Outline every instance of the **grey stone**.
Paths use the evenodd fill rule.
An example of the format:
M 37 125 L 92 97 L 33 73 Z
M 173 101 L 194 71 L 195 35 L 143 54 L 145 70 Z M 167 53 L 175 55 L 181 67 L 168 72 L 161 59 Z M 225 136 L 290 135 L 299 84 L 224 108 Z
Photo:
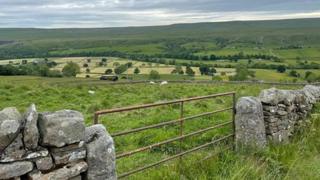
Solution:
M 37 169 L 41 171 L 47 171 L 53 168 L 54 166 L 52 159 L 52 157 L 51 156 L 47 156 L 47 157 L 40 158 L 35 161 Z
M 18 160 L 33 160 L 39 158 L 48 156 L 49 153 L 47 149 L 41 148 L 40 148 L 36 151 L 28 151 L 28 152 L 23 149 L 22 148 L 22 137 L 17 136 L 19 137 L 19 141 L 15 143 L 12 143 L 6 150 L 2 156 L 0 160 L 0 162 L 12 162 Z M 15 148 L 12 147 L 14 146 Z
M 29 150 L 34 150 L 38 147 L 39 133 L 37 125 L 38 118 L 38 114 L 36 110 L 36 108 L 34 104 L 32 104 L 27 111 L 25 115 L 25 126 L 23 132 L 23 139 L 25 146 L 26 149 Z
M 83 178 L 79 175 L 78 176 L 68 179 L 70 180 L 81 180 Z
M 281 110 L 277 111 L 277 114 L 281 116 L 284 116 L 288 114 L 286 111 L 282 111 Z
M 35 151 L 27 152 L 22 158 L 22 159 L 27 160 L 31 160 L 44 157 L 48 156 L 49 153 L 47 149 L 43 148 L 39 148 L 39 146 L 37 151 Z
M 273 133 L 271 136 L 271 138 L 272 142 L 277 143 L 288 143 L 289 141 L 289 132 L 286 130 L 281 130 L 276 133 Z
M 68 180 L 75 177 L 79 176 L 79 175 L 87 170 L 88 166 L 86 162 L 82 161 L 79 161 L 81 162 L 67 164 L 67 165 L 59 169 L 57 169 L 46 174 L 44 174 L 39 171 L 34 171 L 28 174 L 28 178 L 32 180 Z
M 22 175 L 26 174 L 31 171 L 32 171 L 33 167 L 33 163 L 32 162 L 24 161 L 19 161 L 21 162 L 16 162 L 4 164 L 0 164 L 0 179 L 8 179 L 21 176 Z
M 41 137 L 41 143 L 43 146 L 62 147 L 66 145 L 73 144 L 84 140 L 84 132 L 85 128 L 83 115 L 79 112 L 70 110 L 62 110 L 52 113 L 44 113 L 39 115 L 39 119 L 38 124 Z
M 266 133 L 263 114 L 263 110 L 261 102 L 257 98 L 253 97 L 243 97 L 238 100 L 236 107 L 235 130 L 236 128 L 236 142 L 237 146 L 254 146 L 258 148 L 262 148 L 266 146 L 267 141 L 266 140 Z
M 289 90 L 280 90 L 275 88 L 271 88 L 271 89 L 262 90 L 259 96 L 259 98 L 261 101 L 261 102 L 265 104 L 276 105 L 280 103 L 282 103 L 286 105 L 289 105 L 293 103 L 295 99 L 295 95 Z
M 27 176 L 28 180 L 44 180 L 42 179 L 41 178 L 42 174 L 38 169 L 37 171 L 36 169 L 32 171 L 27 174 Z
M 303 91 L 310 93 L 315 99 L 319 100 L 320 98 L 320 88 L 319 86 L 307 85 L 303 88 Z
M 26 151 L 25 151 L 22 139 L 22 134 L 20 133 L 15 139 L 3 152 L 1 156 L 0 162 L 11 162 L 19 160 L 22 160 L 22 157 L 25 155 Z
M 86 148 L 84 147 L 84 143 L 82 140 L 82 142 L 64 147 L 60 148 L 51 148 L 50 151 L 56 165 L 65 164 L 76 161 L 82 159 L 84 159 L 86 156 Z
M 12 107 L 8 108 L 6 108 L 1 111 L 0 112 L 0 155 L 4 149 L 16 138 L 20 130 L 21 126 L 23 122 L 21 114 L 20 114 L 16 108 Z
M 114 143 L 112 138 L 103 125 L 95 125 L 86 128 L 85 133 L 86 131 L 85 139 L 87 150 L 87 162 L 89 167 L 85 177 L 89 180 L 112 180 L 117 179 L 116 172 L 115 156 L 115 152 Z

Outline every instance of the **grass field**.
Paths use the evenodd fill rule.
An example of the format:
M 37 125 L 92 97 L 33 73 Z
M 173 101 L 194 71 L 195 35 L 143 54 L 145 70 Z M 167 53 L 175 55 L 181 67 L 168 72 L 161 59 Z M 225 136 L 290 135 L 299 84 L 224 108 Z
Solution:
M 22 112 L 26 110 L 30 103 L 35 103 L 40 112 L 60 110 L 61 108 L 78 110 L 84 114 L 87 126 L 92 123 L 93 113 L 97 110 L 163 101 L 232 91 L 236 91 L 237 97 L 248 96 L 257 96 L 261 90 L 271 86 L 265 85 L 259 85 L 239 84 L 235 85 L 209 84 L 170 84 L 163 86 L 156 84 L 112 85 L 99 81 L 93 81 L 89 79 L 71 78 L 11 77 L 0 77 L 0 109 L 9 106 L 15 106 Z M 195 153 L 184 158 L 180 166 L 176 160 L 159 167 L 132 177 L 132 179 L 175 179 L 179 178 L 194 179 L 243 179 L 263 177 L 267 179 L 280 179 L 294 177 L 320 177 L 319 171 L 319 149 L 320 145 L 318 140 L 320 136 L 319 131 L 311 131 L 302 132 L 295 140 L 293 144 L 273 147 L 255 155 L 235 154 L 230 150 L 226 150 L 221 154 L 218 148 L 211 147 Z M 179 106 L 169 106 L 168 107 L 102 116 L 101 121 L 111 133 L 175 119 L 179 117 Z M 177 136 L 180 128 L 174 127 L 166 127 L 115 139 L 117 153 L 148 145 L 165 139 Z M 156 148 L 151 151 L 117 161 L 118 173 L 159 160 L 174 154 L 178 151 L 179 143 L 172 143 L 164 148 Z M 185 104 L 185 116 L 193 115 L 230 106 L 232 98 L 220 98 L 211 100 Z M 227 121 L 231 119 L 230 113 L 222 113 L 215 116 L 194 120 L 186 123 L 184 131 L 186 133 Z M 212 137 L 217 138 L 232 131 L 230 126 L 219 130 L 206 133 L 202 135 L 186 139 L 181 147 L 185 150 L 211 140 Z M 300 87 L 289 86 L 280 86 L 278 88 L 295 89 Z M 320 125 L 316 119 L 313 129 L 318 129 Z M 302 168 L 303 166 L 311 166 L 315 169 Z M 94 91 L 96 94 L 88 94 L 89 90 Z M 226 145 L 220 145 L 223 149 L 229 147 Z M 215 154 L 218 156 L 209 157 Z
M 147 80 L 149 74 L 151 70 L 155 70 L 159 72 L 162 80 L 191 80 L 189 79 L 198 80 L 210 80 L 213 78 L 210 76 L 201 76 L 200 72 L 198 67 L 192 67 L 195 73 L 195 77 L 190 77 L 186 75 L 172 75 L 171 73 L 176 67 L 172 65 L 169 65 L 136 61 L 121 58 L 111 57 L 107 57 L 108 60 L 106 66 L 99 67 L 101 66 L 96 65 L 101 61 L 102 57 L 67 57 L 65 58 L 50 58 L 48 59 L 58 63 L 58 65 L 52 69 L 61 71 L 67 62 L 74 62 L 78 64 L 81 68 L 81 73 L 76 76 L 80 78 L 85 78 L 87 74 L 93 79 L 97 79 L 108 69 L 115 69 L 114 63 L 124 64 L 129 62 L 133 62 L 133 66 L 123 73 L 123 76 L 129 75 L 130 78 L 134 80 Z M 255 72 L 255 79 L 264 81 L 269 82 L 291 82 L 296 79 L 298 81 L 304 81 L 305 72 L 310 71 L 320 76 L 320 71 L 316 70 L 297 70 L 301 76 L 296 78 L 289 76 L 289 68 L 286 73 L 280 73 L 275 70 L 265 69 L 250 69 Z M 220 76 L 224 80 L 228 80 L 228 76 L 235 75 L 235 68 L 216 68 L 217 72 L 214 76 Z M 7 64 L 11 61 L 13 64 L 17 63 L 21 63 L 22 59 L 15 59 L 11 60 L 4 60 L 0 61 L 0 64 Z M 26 60 L 30 61 L 29 62 L 42 60 L 44 59 L 38 58 L 31 58 Z M 83 67 L 84 63 L 89 65 L 90 73 L 86 73 L 86 68 Z M 135 75 L 133 73 L 135 68 L 139 68 L 141 74 Z M 187 62 L 187 60 L 178 60 L 178 62 Z M 87 62 L 87 59 L 91 59 L 90 63 Z M 183 70 L 185 71 L 186 67 L 184 65 Z M 203 63 L 208 63 L 208 61 L 203 61 Z M 231 62 L 221 62 L 227 64 Z M 221 74 L 226 74 L 222 77 Z M 209 64 L 213 64 L 211 61 Z M 239 63 L 245 62 L 240 61 Z

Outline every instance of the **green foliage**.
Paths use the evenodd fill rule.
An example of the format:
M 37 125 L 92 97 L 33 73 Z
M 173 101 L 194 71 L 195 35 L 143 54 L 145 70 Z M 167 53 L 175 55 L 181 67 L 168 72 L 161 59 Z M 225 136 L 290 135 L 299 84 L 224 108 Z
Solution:
M 137 66 L 134 70 L 134 74 L 139 74 L 140 72 L 139 68 Z
M 151 70 L 149 74 L 149 79 L 154 80 L 160 79 L 160 75 L 158 71 L 154 70 Z
M 107 63 L 107 58 L 103 58 L 102 57 L 101 62 L 106 63 Z
M 62 71 L 63 75 L 67 77 L 75 77 L 79 72 L 80 74 L 80 68 L 78 64 L 73 62 L 69 62 L 63 67 Z
M 187 65 L 189 66 L 186 66 L 186 74 L 189 76 L 194 76 L 195 74 L 195 73 L 191 67 L 192 66 Z
M 292 69 L 289 73 L 290 76 L 295 77 L 300 77 L 300 75 L 297 71 L 293 70 Z
M 230 80 L 235 81 L 244 81 L 248 79 L 250 77 L 255 77 L 255 72 L 253 71 L 249 71 L 246 65 L 242 64 L 238 64 L 236 68 L 236 75 L 230 77 Z
M 172 70 L 171 74 L 178 74 L 183 75 L 184 73 L 182 66 L 178 65 L 177 67 L 176 65 L 174 70 Z
M 113 72 L 113 70 L 112 69 L 108 69 L 105 71 L 105 74 L 109 75 L 107 74 L 112 74 Z
M 60 72 L 52 70 L 50 70 L 48 65 L 44 63 L 33 63 L 31 64 L 14 65 L 10 64 L 4 65 L 0 65 L 0 75 L 8 76 L 21 75 L 30 75 L 48 77 L 60 77 L 62 76 Z
M 209 65 L 205 64 L 201 64 L 199 68 L 199 70 L 202 76 L 203 75 L 209 75 L 213 76 L 215 72 L 216 73 L 217 72 L 215 68 Z
M 118 66 L 114 69 L 115 74 L 119 74 L 118 75 L 123 73 L 128 69 L 128 65 L 127 64 L 123 64 Z
M 316 73 L 309 72 L 308 75 L 307 74 L 305 80 L 308 82 L 320 82 L 320 75 L 314 74 Z
M 286 66 L 282 65 L 279 65 L 277 68 L 277 72 L 282 73 L 286 72 Z

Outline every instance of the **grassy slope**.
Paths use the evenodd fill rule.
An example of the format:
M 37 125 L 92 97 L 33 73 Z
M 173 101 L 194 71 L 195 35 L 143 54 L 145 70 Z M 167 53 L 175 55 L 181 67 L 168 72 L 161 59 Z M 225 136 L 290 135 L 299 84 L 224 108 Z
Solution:
M 165 47 L 165 43 L 176 43 L 180 46 L 189 50 L 198 49 L 197 54 L 209 54 L 213 53 L 219 55 L 235 54 L 241 52 L 250 54 L 254 53 L 259 54 L 273 54 L 286 59 L 291 59 L 297 56 L 313 60 L 319 60 L 319 39 L 320 19 L 299 19 L 295 20 L 261 21 L 226 22 L 210 23 L 178 24 L 167 26 L 139 27 L 115 28 L 85 29 L 0 29 L 0 41 L 16 41 L 12 44 L 0 45 L 0 55 L 8 57 L 15 57 L 19 55 L 26 56 L 45 56 L 68 55 L 83 52 L 91 52 L 96 53 L 114 50 L 123 52 L 132 53 L 157 54 L 166 52 Z M 216 38 L 222 38 L 227 39 L 227 46 L 221 49 L 217 47 Z M 301 50 L 292 49 L 278 50 L 280 46 L 301 45 L 305 48 Z M 261 48 L 257 48 L 257 43 L 260 43 Z
M 0 77 L 0 109 L 9 106 L 16 106 L 23 112 L 30 103 L 36 103 L 39 111 L 49 111 L 60 110 L 61 108 L 74 109 L 82 112 L 85 116 L 87 125 L 91 123 L 93 111 L 100 109 L 119 107 L 131 105 L 149 103 L 195 96 L 206 95 L 230 91 L 236 91 L 238 96 L 258 95 L 261 89 L 270 88 L 265 85 L 217 85 L 169 84 L 165 86 L 140 84 L 134 85 L 105 85 L 101 82 L 75 79 L 52 79 L 33 77 Z M 234 154 L 231 150 L 211 158 L 205 158 L 212 155 L 219 150 L 212 148 L 203 150 L 183 159 L 183 166 L 177 166 L 178 161 L 174 161 L 142 174 L 132 177 L 136 179 L 175 179 L 184 177 L 188 179 L 246 179 L 250 178 L 279 179 L 295 177 L 307 178 L 320 177 L 318 169 L 319 165 L 319 131 L 312 130 L 294 140 L 294 144 L 273 147 L 266 151 L 254 155 Z M 150 110 L 116 114 L 102 117 L 101 121 L 111 133 L 155 123 L 174 119 L 179 116 L 179 106 L 170 106 L 165 108 L 157 108 Z M 154 143 L 171 137 L 175 137 L 180 130 L 176 127 L 168 127 L 115 139 L 118 153 Z M 173 143 L 163 148 L 152 149 L 152 153 L 144 153 L 125 159 L 117 161 L 118 168 L 120 173 L 138 166 L 144 165 L 175 154 L 178 150 L 179 144 Z M 186 116 L 230 106 L 231 104 L 230 98 L 220 98 L 213 100 L 185 104 L 185 112 Z M 208 118 L 203 118 L 185 123 L 185 133 L 230 120 L 230 114 L 224 113 Z M 211 140 L 212 136 L 217 138 L 230 132 L 230 126 L 220 130 L 206 133 L 186 140 L 182 146 L 185 150 Z M 88 90 L 95 90 L 95 95 L 89 95 Z M 318 120 L 312 129 L 319 129 Z M 286 89 L 299 87 L 280 87 Z M 304 168 L 305 165 L 314 169 Z

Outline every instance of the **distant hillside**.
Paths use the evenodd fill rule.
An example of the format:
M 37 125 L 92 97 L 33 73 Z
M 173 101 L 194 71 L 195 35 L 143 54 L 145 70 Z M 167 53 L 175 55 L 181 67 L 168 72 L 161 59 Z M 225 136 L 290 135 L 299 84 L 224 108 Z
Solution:
M 189 54 L 202 53 L 204 49 L 211 52 L 225 48 L 234 48 L 234 44 L 252 48 L 268 48 L 280 48 L 284 46 L 298 46 L 309 47 L 320 46 L 320 18 L 312 19 L 275 20 L 263 21 L 242 21 L 203 23 L 185 24 L 177 24 L 166 26 L 134 27 L 108 28 L 58 29 L 8 28 L 0 29 L 0 58 L 3 59 L 7 58 L 56 56 L 97 55 L 103 55 L 107 52 L 114 51 L 133 54 L 146 54 L 150 55 L 176 53 L 180 52 Z

